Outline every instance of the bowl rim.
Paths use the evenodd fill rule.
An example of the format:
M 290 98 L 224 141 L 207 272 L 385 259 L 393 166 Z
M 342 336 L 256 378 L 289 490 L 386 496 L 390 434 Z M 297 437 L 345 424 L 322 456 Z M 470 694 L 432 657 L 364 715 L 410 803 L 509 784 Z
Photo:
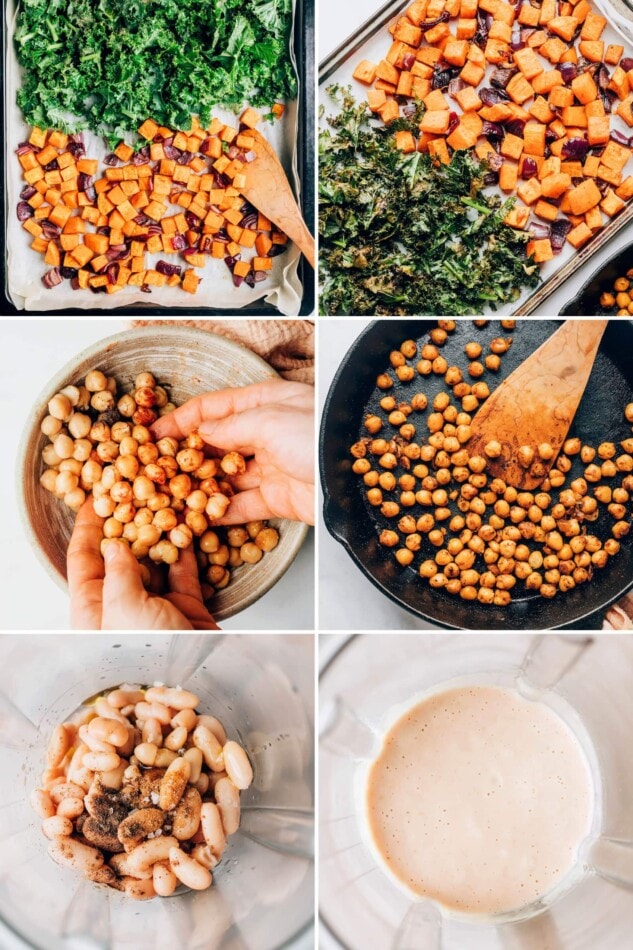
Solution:
M 32 550 L 50 578 L 68 595 L 68 584 L 66 576 L 59 571 L 44 552 L 27 508 L 25 486 L 31 473 L 32 459 L 28 457 L 28 445 L 34 430 L 39 428 L 43 406 L 64 386 L 69 385 L 68 380 L 81 363 L 97 356 L 113 346 L 127 340 L 139 340 L 151 333 L 154 341 L 158 338 L 181 338 L 183 334 L 191 340 L 192 346 L 197 341 L 208 345 L 210 337 L 221 340 L 224 348 L 233 351 L 236 362 L 247 359 L 254 368 L 258 367 L 270 378 L 281 378 L 279 373 L 262 358 L 242 344 L 211 330 L 206 330 L 188 325 L 175 326 L 160 324 L 122 330 L 85 347 L 65 363 L 63 367 L 48 380 L 33 401 L 27 417 L 18 447 L 15 470 L 15 494 L 21 523 Z M 296 558 L 308 533 L 309 525 L 280 518 L 282 524 L 292 525 L 295 536 L 292 546 L 288 549 L 286 561 L 281 571 L 267 581 L 261 590 L 254 591 L 246 596 L 238 609 L 220 610 L 213 617 L 221 621 L 238 614 L 268 593 L 286 572 Z

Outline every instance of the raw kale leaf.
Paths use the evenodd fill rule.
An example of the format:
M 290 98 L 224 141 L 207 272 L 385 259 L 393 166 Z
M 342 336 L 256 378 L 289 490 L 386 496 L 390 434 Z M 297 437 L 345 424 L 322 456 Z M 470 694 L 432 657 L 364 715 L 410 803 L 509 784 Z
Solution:
M 198 115 L 203 126 L 209 123 L 213 106 L 222 105 L 237 111 L 245 102 L 257 107 L 270 106 L 274 100 L 296 96 L 296 79 L 289 54 L 292 8 L 289 0 L 82 0 L 20 0 L 14 40 L 17 56 L 23 70 L 22 86 L 16 98 L 27 123 L 71 131 L 88 128 L 98 133 L 122 133 L 136 129 L 147 117 L 171 128 L 189 128 L 191 115 Z
M 366 104 L 356 104 L 350 92 L 333 87 L 328 91 L 340 108 L 319 136 L 319 189 L 321 308 L 323 314 L 434 315 L 474 315 L 517 299 L 522 288 L 537 286 L 540 279 L 538 267 L 526 255 L 527 234 L 502 223 L 515 199 L 502 200 L 484 192 L 484 174 L 491 169 L 467 151 L 457 151 L 449 164 L 435 166 L 428 155 L 417 152 L 406 155 L 394 148 L 394 130 L 409 130 L 417 137 L 422 105 L 414 117 L 399 119 L 388 127 L 373 124 Z

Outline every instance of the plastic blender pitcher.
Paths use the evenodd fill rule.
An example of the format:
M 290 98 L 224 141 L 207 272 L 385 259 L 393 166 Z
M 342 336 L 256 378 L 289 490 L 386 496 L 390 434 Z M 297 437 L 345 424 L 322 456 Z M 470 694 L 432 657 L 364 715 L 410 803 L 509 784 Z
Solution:
M 17 635 L 0 637 L 0 922 L 37 950 L 216 950 L 271 950 L 292 942 L 313 920 L 313 637 L 306 635 L 143 635 L 97 634 L 52 636 Z M 242 796 L 241 829 L 232 837 L 209 890 L 138 902 L 110 888 L 93 884 L 71 870 L 55 864 L 47 854 L 47 841 L 29 804 L 30 791 L 39 785 L 50 730 L 91 696 L 125 682 L 146 685 L 158 681 L 188 688 L 200 696 L 200 710 L 219 717 L 230 736 L 246 747 L 254 767 L 254 783 Z
M 631 945 L 633 926 L 633 761 L 631 739 L 633 732 L 633 637 L 628 635 L 556 636 L 501 635 L 367 635 L 350 638 L 324 669 L 321 678 L 320 804 L 320 885 L 322 921 L 333 939 L 348 950 L 489 950 L 620 950 Z M 556 889 L 534 904 L 510 914 L 495 916 L 455 915 L 430 900 L 407 894 L 380 866 L 370 846 L 364 818 L 364 781 L 368 764 L 376 758 L 389 725 L 430 691 L 466 684 L 496 685 L 515 689 L 528 698 L 544 702 L 568 724 L 583 747 L 592 773 L 596 800 L 592 830 L 580 848 L 575 867 Z

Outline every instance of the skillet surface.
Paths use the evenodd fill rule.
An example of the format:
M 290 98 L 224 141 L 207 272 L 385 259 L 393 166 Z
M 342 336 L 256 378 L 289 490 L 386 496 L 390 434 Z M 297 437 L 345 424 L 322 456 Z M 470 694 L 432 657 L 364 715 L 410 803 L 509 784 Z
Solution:
M 378 544 L 379 531 L 394 524 L 365 502 L 362 478 L 352 473 L 349 446 L 366 434 L 362 422 L 370 412 L 386 416 L 378 405 L 383 393 L 374 387 L 377 374 L 390 371 L 396 385 L 388 392 L 399 401 L 409 401 L 416 392 L 424 391 L 431 404 L 435 395 L 446 388 L 442 376 L 419 377 L 407 384 L 399 383 L 389 363 L 389 351 L 398 348 L 405 339 L 416 339 L 419 348 L 428 341 L 428 331 L 437 325 L 435 320 L 376 320 L 366 328 L 345 356 L 332 383 L 324 408 L 320 436 L 320 467 L 324 498 L 324 520 L 329 531 L 343 546 L 372 583 L 404 609 L 441 626 L 466 629 L 548 629 L 564 627 L 585 628 L 600 627 L 604 610 L 633 586 L 633 532 L 621 541 L 621 551 L 589 582 L 550 600 L 524 590 L 520 581 L 510 606 L 502 608 L 466 601 L 431 587 L 416 574 L 419 562 L 435 551 L 427 541 L 410 568 L 399 567 L 392 551 Z M 623 414 L 625 405 L 633 400 L 633 323 L 619 318 L 609 323 L 578 411 L 569 433 L 595 447 L 602 441 L 618 442 L 632 434 Z M 447 361 L 465 371 L 469 363 L 462 349 L 468 341 L 480 341 L 486 355 L 491 338 L 511 335 L 514 343 L 503 357 L 499 373 L 486 372 L 482 378 L 492 390 L 554 332 L 561 321 L 519 320 L 514 330 L 503 331 L 498 320 L 491 320 L 485 328 L 476 328 L 470 320 L 457 321 L 457 327 L 440 351 Z M 601 505 L 602 515 L 589 529 L 603 539 L 609 537 L 613 519 Z M 410 416 L 417 429 L 416 440 L 427 436 L 426 412 Z M 577 455 L 565 486 L 585 468 Z M 388 437 L 392 427 L 386 424 L 379 435 Z M 619 485 L 620 475 L 604 484 Z M 417 505 L 409 511 L 415 515 L 423 510 Z

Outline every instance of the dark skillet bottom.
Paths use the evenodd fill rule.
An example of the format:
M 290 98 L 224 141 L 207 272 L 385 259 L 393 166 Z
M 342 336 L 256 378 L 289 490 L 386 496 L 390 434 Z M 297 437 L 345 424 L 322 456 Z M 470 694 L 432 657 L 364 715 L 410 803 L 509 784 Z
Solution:
M 505 609 L 465 601 L 428 585 L 413 568 L 400 568 L 390 551 L 377 543 L 380 529 L 394 524 L 365 502 L 362 478 L 351 471 L 350 445 L 366 434 L 362 424 L 367 414 L 377 412 L 382 393 L 374 387 L 377 374 L 390 371 L 389 352 L 411 337 L 423 346 L 437 321 L 392 319 L 375 321 L 362 333 L 343 360 L 330 389 L 323 414 L 320 441 L 320 470 L 325 499 L 324 518 L 329 531 L 345 548 L 372 583 L 404 609 L 445 627 L 472 629 L 548 629 L 568 626 L 580 628 L 599 626 L 603 611 L 633 585 L 633 535 L 622 540 L 620 553 L 601 571 L 596 571 L 593 580 L 551 600 L 522 591 L 522 582 L 518 581 L 516 599 Z M 633 325 L 617 318 L 608 325 L 585 393 L 570 432 L 596 448 L 601 441 L 619 442 L 632 433 L 622 414 L 625 405 L 633 400 Z M 472 339 L 482 344 L 485 356 L 491 339 L 500 335 L 513 337 L 512 347 L 502 358 L 501 370 L 497 374 L 486 372 L 482 378 L 492 390 L 557 329 L 559 321 L 519 320 L 514 331 L 503 331 L 496 319 L 480 330 L 469 320 L 457 322 L 457 328 L 441 350 L 450 365 L 456 364 L 464 371 L 469 364 L 462 347 Z M 399 401 L 409 401 L 416 392 L 424 391 L 431 403 L 435 395 L 446 388 L 442 377 L 421 377 L 417 374 L 410 384 L 397 383 L 389 392 Z M 604 539 L 610 536 L 611 516 L 605 512 L 586 529 Z M 416 440 L 427 438 L 427 413 L 413 413 L 410 418 L 417 427 Z M 583 474 L 584 466 L 577 457 L 566 483 Z M 413 565 L 435 552 L 427 541 Z M 392 428 L 386 425 L 380 434 L 389 437 Z M 619 485 L 620 475 L 604 484 Z M 418 505 L 411 512 L 422 512 Z
M 602 315 L 609 316 L 614 314 L 614 308 L 606 309 L 600 305 L 600 297 L 603 292 L 613 292 L 613 284 L 616 279 L 624 275 L 633 265 L 633 251 L 630 246 L 620 251 L 591 276 L 576 296 L 561 310 L 561 316 L 573 316 L 577 315 L 586 316 Z

